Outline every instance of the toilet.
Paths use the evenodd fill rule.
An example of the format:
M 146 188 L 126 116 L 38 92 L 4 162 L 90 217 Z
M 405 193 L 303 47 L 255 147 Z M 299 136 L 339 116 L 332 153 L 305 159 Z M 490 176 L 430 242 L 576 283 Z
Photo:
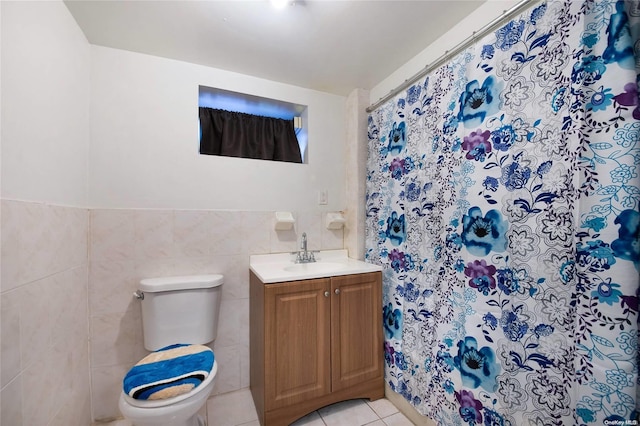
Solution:
M 216 338 L 221 298 L 221 288 L 224 279 L 222 275 L 196 275 L 188 276 L 141 279 L 138 291 L 133 294 L 141 301 L 144 343 L 145 348 L 152 352 L 133 367 L 125 377 L 119 401 L 119 407 L 121 414 L 135 426 L 204 426 L 205 422 L 198 414 L 212 392 L 218 365 L 213 353 L 205 344 L 212 342 Z

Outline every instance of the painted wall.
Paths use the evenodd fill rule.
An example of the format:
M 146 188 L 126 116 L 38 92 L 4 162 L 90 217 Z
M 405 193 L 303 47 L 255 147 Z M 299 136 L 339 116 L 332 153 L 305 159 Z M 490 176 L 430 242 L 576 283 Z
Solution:
M 87 40 L 62 2 L 5 2 L 2 24 L 2 80 L 1 101 L 5 107 L 2 111 L 2 137 L 1 194 L 3 198 L 53 203 L 74 206 L 87 206 L 88 169 L 90 48 Z
M 213 345 L 222 366 L 213 394 L 224 393 L 248 386 L 248 274 L 250 254 L 297 250 L 300 233 L 307 232 L 312 249 L 343 249 L 343 231 L 328 231 L 323 227 L 325 212 L 345 209 L 345 98 L 188 63 L 103 47 L 91 46 L 91 128 L 89 192 L 91 206 L 89 302 L 90 307 L 92 402 L 94 420 L 106 420 L 119 416 L 117 401 L 123 375 L 143 354 L 140 303 L 131 296 L 141 278 L 202 273 L 222 273 L 225 277 L 218 337 Z M 298 164 L 198 155 L 198 85 L 219 88 L 308 106 L 309 164 Z M 296 224 L 293 230 L 275 232 L 272 212 L 277 210 L 288 210 L 294 213 Z M 317 204 L 317 191 L 328 189 L 329 203 L 321 206 Z
M 520 2 L 520 0 L 488 0 L 466 18 L 462 20 L 434 42 L 426 47 L 423 51 L 408 61 L 370 90 L 370 100 L 373 104 L 410 78 L 422 70 L 430 63 L 438 58 L 448 50 L 453 48 L 468 37 L 472 36 L 473 32 L 479 30 L 486 25 Z
M 90 204 L 95 207 L 118 208 L 170 208 L 195 209 L 336 211 L 345 208 L 345 189 L 344 184 L 345 98 L 239 74 L 183 62 L 92 45 L 92 91 L 91 102 L 92 114 L 90 164 Z M 309 165 L 199 155 L 198 150 L 198 84 L 300 104 L 308 105 Z M 317 202 L 317 192 L 322 189 L 328 190 L 329 203 L 320 207 Z
M 89 127 L 89 44 L 62 2 L 1 2 L 1 44 L 2 58 L 0 75 L 2 160 L 1 245 L 0 316 L 1 362 L 0 371 L 0 423 L 6 426 L 91 424 L 88 343 L 88 280 L 87 237 L 89 216 L 87 209 L 87 162 Z

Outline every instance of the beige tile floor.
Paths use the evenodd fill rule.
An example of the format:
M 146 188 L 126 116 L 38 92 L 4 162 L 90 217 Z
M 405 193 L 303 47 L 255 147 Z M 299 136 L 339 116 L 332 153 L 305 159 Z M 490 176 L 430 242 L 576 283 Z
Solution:
M 371 401 L 358 399 L 337 403 L 320 409 L 295 422 L 290 426 L 413 426 L 412 422 L 408 419 L 390 402 L 386 399 Z M 258 418 L 249 389 L 243 389 L 234 392 L 218 395 L 208 400 L 206 408 L 208 420 L 208 426 L 259 426 Z M 130 423 L 124 420 L 99 425 L 102 426 L 130 426 Z

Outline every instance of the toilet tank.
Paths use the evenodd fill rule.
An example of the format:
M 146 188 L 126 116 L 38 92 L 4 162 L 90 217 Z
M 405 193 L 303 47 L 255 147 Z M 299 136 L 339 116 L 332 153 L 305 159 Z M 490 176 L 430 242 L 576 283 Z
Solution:
M 221 298 L 222 275 L 195 275 L 191 276 L 168 277 L 144 279 L 140 281 L 139 290 L 143 295 L 141 302 L 144 343 L 146 349 L 153 351 L 169 345 L 181 343 L 192 344 L 206 344 L 213 341 L 217 335 L 217 331 Z

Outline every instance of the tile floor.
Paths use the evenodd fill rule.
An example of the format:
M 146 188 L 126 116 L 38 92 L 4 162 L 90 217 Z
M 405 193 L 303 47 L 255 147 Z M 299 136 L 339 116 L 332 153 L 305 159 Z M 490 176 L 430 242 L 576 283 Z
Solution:
M 320 409 L 295 422 L 290 426 L 413 426 L 412 422 L 399 412 L 397 408 L 386 399 L 371 401 L 358 399 L 337 403 Z M 208 426 L 259 426 L 258 418 L 249 389 L 243 389 L 234 392 L 218 395 L 208 400 L 206 409 L 208 418 Z M 99 426 L 130 426 L 129 422 L 122 420 L 105 424 L 103 423 Z

